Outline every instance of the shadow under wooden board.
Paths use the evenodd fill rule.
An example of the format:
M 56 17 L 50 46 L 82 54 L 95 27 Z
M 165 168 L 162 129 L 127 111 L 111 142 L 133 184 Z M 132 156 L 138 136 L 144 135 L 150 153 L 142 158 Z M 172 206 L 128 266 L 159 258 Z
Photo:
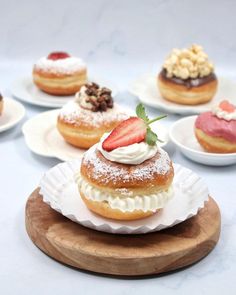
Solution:
M 197 215 L 171 228 L 156 232 L 147 234 L 135 235 L 122 235 L 110 234 L 89 229 L 71 221 L 59 213 L 50 208 L 50 206 L 44 203 L 39 193 L 39 189 L 36 189 L 29 198 L 26 205 L 25 218 L 27 232 L 33 243 L 48 255 L 61 262 L 77 268 L 94 272 L 113 275 L 132 276 L 158 274 L 178 269 L 193 264 L 208 254 L 214 247 L 219 239 L 220 231 L 220 211 L 215 201 L 211 197 Z

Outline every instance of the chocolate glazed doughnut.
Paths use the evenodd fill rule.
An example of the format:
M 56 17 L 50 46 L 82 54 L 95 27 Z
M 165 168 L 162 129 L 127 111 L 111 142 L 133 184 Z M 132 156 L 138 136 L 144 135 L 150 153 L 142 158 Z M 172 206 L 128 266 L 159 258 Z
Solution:
M 211 100 L 214 96 L 217 90 L 218 81 L 216 76 L 213 72 L 207 76 L 200 78 L 200 77 L 193 79 L 194 78 L 189 78 L 185 80 L 177 77 L 168 78 L 165 69 L 163 69 L 158 76 L 157 80 L 159 89 L 162 96 L 167 100 L 175 103 L 189 105 L 195 105 L 205 103 Z
M 217 89 L 217 79 L 214 73 L 214 65 L 209 61 L 208 56 L 199 45 L 194 44 L 188 48 L 179 49 L 175 48 L 166 59 L 163 65 L 163 67 L 157 78 L 157 81 L 160 92 L 164 99 L 178 104 L 195 105 L 205 103 L 211 100 L 215 94 Z

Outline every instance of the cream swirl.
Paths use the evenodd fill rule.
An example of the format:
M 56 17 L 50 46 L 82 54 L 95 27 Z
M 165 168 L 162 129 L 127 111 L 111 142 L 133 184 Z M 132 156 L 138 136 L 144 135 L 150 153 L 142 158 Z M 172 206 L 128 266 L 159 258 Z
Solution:
M 124 164 L 138 165 L 151 158 L 156 154 L 158 150 L 158 146 L 157 145 L 151 146 L 146 143 L 147 142 L 142 142 L 129 145 L 130 146 L 120 147 L 115 149 L 109 152 L 105 151 L 102 147 L 102 144 L 105 139 L 108 135 L 109 134 L 104 134 L 104 135 L 101 139 L 97 147 L 98 149 L 102 154 L 105 158 L 113 162 L 116 162 Z
M 79 92 L 76 93 L 75 97 L 75 101 L 79 103 L 81 107 L 85 109 L 92 110 L 93 106 L 88 100 L 88 96 L 89 97 L 86 93 L 86 87 L 84 86 L 82 86 Z
M 216 106 L 216 107 L 212 109 L 212 113 L 217 117 L 221 119 L 223 119 L 227 121 L 236 120 L 236 110 L 235 108 L 234 112 L 228 112 L 224 110 L 223 110 L 218 106 Z

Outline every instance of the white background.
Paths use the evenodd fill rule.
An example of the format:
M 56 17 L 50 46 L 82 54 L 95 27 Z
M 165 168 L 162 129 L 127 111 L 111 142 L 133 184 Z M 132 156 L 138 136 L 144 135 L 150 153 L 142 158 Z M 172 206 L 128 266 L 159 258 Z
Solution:
M 91 72 L 115 82 L 122 91 L 116 100 L 134 107 L 138 99 L 126 93 L 127 87 L 132 80 L 145 72 L 157 73 L 164 58 L 173 47 L 183 47 L 193 43 L 201 43 L 215 64 L 216 72 L 235 77 L 236 59 L 236 40 L 235 36 L 236 22 L 236 2 L 212 0 L 204 1 L 171 0 L 115 1 L 110 0 L 76 1 L 60 1 L 0 0 L 0 89 L 5 96 L 10 96 L 10 85 L 14 79 L 31 73 L 32 62 L 54 50 L 64 50 L 85 59 Z M 37 185 L 42 173 L 60 161 L 53 159 L 44 158 L 31 153 L 26 146 L 21 131 L 22 122 L 19 126 L 0 135 L 0 198 L 1 202 L 0 211 L 1 236 L 0 241 L 0 294 L 108 294 L 155 294 L 188 294 L 235 294 L 236 254 L 236 167 L 213 168 L 191 162 L 182 156 L 171 144 L 168 151 L 173 160 L 193 169 L 203 177 L 208 184 L 211 193 L 220 206 L 222 215 L 222 234 L 218 245 L 208 257 L 191 267 L 165 276 L 127 280 L 95 275 L 75 270 L 60 264 L 47 257 L 34 246 L 27 236 L 24 226 L 24 207 L 28 196 Z M 46 109 L 26 105 L 27 114 L 25 120 Z M 165 123 L 168 127 L 179 117 L 170 115 Z M 159 113 L 149 108 L 149 112 L 154 115 Z

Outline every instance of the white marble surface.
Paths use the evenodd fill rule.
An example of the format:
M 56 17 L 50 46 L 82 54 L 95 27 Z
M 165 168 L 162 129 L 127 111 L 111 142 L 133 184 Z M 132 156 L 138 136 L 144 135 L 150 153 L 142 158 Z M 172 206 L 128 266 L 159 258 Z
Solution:
M 0 87 L 4 95 L 10 95 L 10 85 L 15 78 L 30 73 L 33 60 L 55 49 L 64 49 L 79 55 L 87 60 L 91 71 L 116 82 L 121 90 L 118 101 L 134 106 L 138 100 L 125 91 L 130 81 L 144 72 L 157 70 L 157 65 L 172 47 L 185 45 L 194 42 L 203 44 L 217 65 L 218 71 L 236 78 L 235 68 L 236 64 L 236 40 L 234 36 L 236 3 L 232 1 L 203 0 L 195 1 L 159 1 L 114 1 L 110 0 L 78 1 L 14 1 L 0 1 L 1 14 L 0 25 L 1 44 L 0 49 Z M 236 166 L 222 167 L 209 167 L 191 162 L 182 156 L 171 144 L 167 148 L 173 160 L 192 169 L 201 175 L 207 181 L 211 193 L 220 206 L 222 215 L 222 231 L 220 240 L 214 251 L 202 261 L 184 270 L 163 276 L 140 279 L 119 279 L 78 271 L 60 264 L 46 256 L 34 246 L 27 236 L 24 225 L 24 207 L 27 198 L 36 186 L 43 172 L 59 162 L 55 159 L 44 158 L 31 153 L 26 147 L 21 130 L 22 122 L 18 127 L 0 134 L 0 156 L 1 162 L 0 185 L 0 221 L 1 227 L 0 250 L 0 294 L 70 294 L 74 293 L 83 294 L 148 294 L 207 294 L 235 294 L 236 254 Z M 26 105 L 27 114 L 25 120 L 46 109 Z M 168 126 L 180 117 L 171 115 L 164 122 Z M 149 108 L 151 115 L 159 113 Z

